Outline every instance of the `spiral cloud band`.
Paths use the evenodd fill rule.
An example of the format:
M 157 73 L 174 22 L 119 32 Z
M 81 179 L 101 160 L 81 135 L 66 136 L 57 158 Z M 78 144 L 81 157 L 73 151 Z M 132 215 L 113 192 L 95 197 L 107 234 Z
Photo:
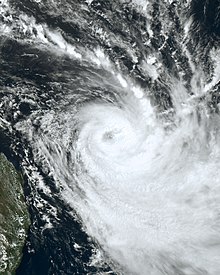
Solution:
M 70 113 L 62 113 L 58 117 L 52 114 L 44 117 L 41 126 L 46 135 L 35 137 L 36 152 L 45 166 L 49 164 L 56 180 L 61 183 L 63 190 L 63 198 L 76 209 L 82 220 L 86 231 L 100 244 L 104 252 L 128 274 L 163 274 L 163 269 L 172 274 L 176 274 L 177 270 L 186 274 L 202 274 L 208 269 L 212 275 L 219 272 L 219 257 L 217 253 L 219 233 L 218 228 L 219 223 L 218 196 L 218 179 L 214 176 L 219 166 L 219 141 L 217 137 L 219 130 L 215 123 L 216 116 L 210 119 L 205 105 L 201 105 L 198 113 L 197 101 L 187 99 L 182 110 L 176 113 L 171 126 L 167 128 L 166 124 L 156 116 L 155 108 L 146 96 L 139 97 L 131 90 L 115 103 L 102 100 L 88 102 Z M 212 246 L 207 254 L 207 244 Z M 60 132 L 56 131 L 59 124 Z M 177 107 L 181 103 L 176 101 Z M 71 129 L 66 125 L 72 125 Z

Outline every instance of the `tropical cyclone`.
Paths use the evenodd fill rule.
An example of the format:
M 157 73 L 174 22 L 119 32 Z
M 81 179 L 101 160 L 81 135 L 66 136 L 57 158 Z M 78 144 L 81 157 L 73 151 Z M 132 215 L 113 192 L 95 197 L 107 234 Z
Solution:
M 218 135 L 220 128 L 214 123 L 220 118 L 215 115 L 209 117 L 205 106 L 200 106 L 200 123 L 197 113 L 188 106 L 187 115 L 182 111 L 176 119 L 176 126 L 172 130 L 166 131 L 158 121 L 152 115 L 142 121 L 138 114 L 143 114 L 138 104 L 133 105 L 133 111 L 126 109 L 127 103 L 125 109 L 92 103 L 81 110 L 77 117 L 82 124 L 79 123 L 79 134 L 76 148 L 70 152 L 80 156 L 71 164 L 78 167 L 74 175 L 84 195 L 84 203 L 81 199 L 69 202 L 77 208 L 86 225 L 89 234 L 97 239 L 108 253 L 123 266 L 128 274 L 171 274 L 210 274 L 214 275 L 219 273 L 219 247 L 217 243 L 219 238 L 218 228 L 219 224 L 217 217 L 219 210 L 219 179 L 214 177 L 215 171 L 219 169 L 219 142 Z M 72 167 L 64 166 L 66 171 Z M 214 200 L 210 204 L 209 199 Z
M 1 119 L 13 141 L 13 148 L 20 157 L 22 166 L 27 176 L 33 220 L 30 232 L 32 239 L 29 248 L 31 261 L 24 260 L 21 274 L 29 275 L 40 266 L 43 271 L 37 274 L 92 274 L 102 272 L 96 263 L 94 272 L 90 259 L 91 246 L 83 231 L 94 241 L 103 257 L 99 262 L 108 262 L 116 274 L 179 275 L 220 274 L 219 265 L 220 246 L 219 221 L 220 183 L 218 175 L 220 159 L 219 94 L 220 66 L 218 1 L 199 1 L 195 0 L 173 1 L 112 0 L 74 1 L 29 0 L 17 1 L 4 1 L 2 30 L 5 38 L 2 43 L 1 54 Z M 73 223 L 75 211 L 82 230 L 76 231 L 79 226 Z

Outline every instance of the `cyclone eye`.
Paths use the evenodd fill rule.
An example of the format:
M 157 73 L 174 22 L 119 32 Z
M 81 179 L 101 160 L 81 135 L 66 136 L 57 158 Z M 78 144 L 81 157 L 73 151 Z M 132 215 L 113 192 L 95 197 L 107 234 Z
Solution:
M 106 132 L 103 136 L 103 140 L 105 141 L 109 141 L 113 139 L 114 139 L 114 133 L 111 131 Z
M 107 129 L 105 133 L 104 133 L 102 137 L 103 141 L 110 142 L 115 140 L 118 139 L 121 132 L 121 130 L 116 128 L 114 129 Z

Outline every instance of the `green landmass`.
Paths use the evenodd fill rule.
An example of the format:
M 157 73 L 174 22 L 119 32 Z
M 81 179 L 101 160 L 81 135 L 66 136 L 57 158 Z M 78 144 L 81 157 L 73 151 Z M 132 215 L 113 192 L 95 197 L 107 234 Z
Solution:
M 22 249 L 24 245 L 29 224 L 30 223 L 28 211 L 23 192 L 23 180 L 21 174 L 17 172 L 13 165 L 11 164 L 3 154 L 0 154 L 0 275 L 10 275 L 15 274 L 15 271 L 19 264 L 21 260 L 22 254 Z

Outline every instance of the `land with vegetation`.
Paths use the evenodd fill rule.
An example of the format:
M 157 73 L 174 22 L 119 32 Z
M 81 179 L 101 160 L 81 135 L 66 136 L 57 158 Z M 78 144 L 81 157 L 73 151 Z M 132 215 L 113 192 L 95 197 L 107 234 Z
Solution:
M 23 190 L 23 179 L 21 175 L 7 159 L 3 154 L 0 154 L 0 275 L 8 275 L 15 274 L 15 271 L 19 264 L 21 260 L 22 254 L 22 250 L 26 239 L 27 231 L 29 224 L 29 216 L 27 206 L 25 200 Z

